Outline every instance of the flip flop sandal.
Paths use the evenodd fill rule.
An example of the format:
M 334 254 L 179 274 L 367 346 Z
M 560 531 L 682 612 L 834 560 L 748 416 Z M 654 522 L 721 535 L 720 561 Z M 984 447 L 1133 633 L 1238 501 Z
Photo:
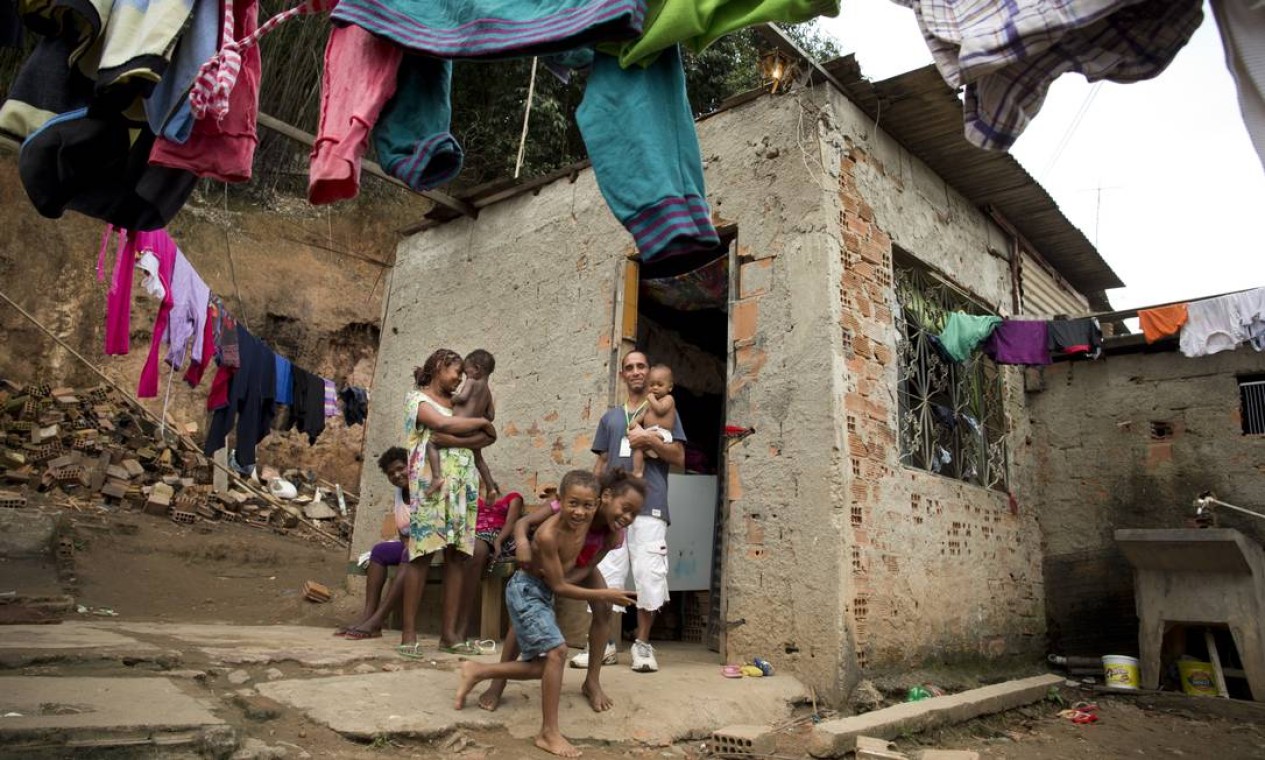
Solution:
M 345 636 L 347 632 L 352 629 L 349 627 L 341 627 L 336 630 L 331 636 L 337 637 L 341 637 Z
M 479 648 L 468 642 L 464 642 L 448 646 L 440 646 L 439 651 L 449 654 L 461 656 L 473 656 L 482 655 L 483 653 Z
M 763 677 L 764 675 L 763 671 L 759 668 L 752 665 L 746 665 L 741 667 L 741 674 L 748 677 Z
M 367 631 L 355 628 L 348 628 L 343 635 L 344 639 L 350 641 L 356 641 L 379 638 L 382 637 L 381 631 Z
M 401 644 L 396 647 L 396 651 L 398 655 L 406 659 L 413 660 L 422 660 L 426 659 L 422 652 L 420 643 L 414 643 L 412 644 Z
M 739 679 L 743 677 L 742 668 L 737 665 L 727 665 L 722 668 L 721 672 L 722 676 L 726 678 Z
M 472 643 L 476 648 L 480 650 L 480 654 L 489 655 L 497 653 L 497 644 L 495 640 L 489 639 L 484 640 L 477 640 L 467 643 Z

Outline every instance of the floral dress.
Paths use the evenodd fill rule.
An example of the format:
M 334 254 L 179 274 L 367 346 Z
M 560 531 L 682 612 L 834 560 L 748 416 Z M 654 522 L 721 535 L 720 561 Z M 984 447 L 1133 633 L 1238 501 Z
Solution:
M 437 403 L 423 392 L 415 390 L 406 396 L 404 432 L 409 453 L 408 468 L 411 508 L 409 561 L 452 545 L 466 554 L 473 555 L 477 517 L 478 475 L 472 450 L 466 449 L 440 449 L 441 470 L 446 482 L 442 490 L 429 498 L 425 495 L 431 479 L 426 451 L 432 431 L 418 423 L 417 416 L 421 404 L 430 404 L 443 416 L 452 416 L 452 410 Z

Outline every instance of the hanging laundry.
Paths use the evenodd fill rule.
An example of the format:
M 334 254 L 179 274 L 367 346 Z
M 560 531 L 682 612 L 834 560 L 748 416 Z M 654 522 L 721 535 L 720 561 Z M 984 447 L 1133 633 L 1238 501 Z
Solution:
M 1089 81 L 1135 82 L 1155 77 L 1168 66 L 1202 21 L 1201 0 L 1063 0 L 1053 3 L 1036 0 L 949 2 L 945 0 L 893 0 L 912 8 L 940 74 L 953 89 L 964 88 L 965 136 L 970 143 L 986 149 L 1008 150 L 1041 108 L 1050 84 L 1065 72 L 1080 72 Z
M 97 271 L 98 281 L 103 281 L 108 248 L 112 237 L 117 233 L 116 262 L 107 297 L 104 354 L 109 355 L 125 355 L 130 351 L 132 289 L 136 259 L 135 250 L 135 234 L 106 225 L 98 257 Z M 152 252 L 147 252 L 150 258 L 154 258 Z
M 1050 364 L 1048 323 L 1044 321 L 1004 320 L 993 332 L 982 348 L 996 363 L 1016 365 L 1045 365 Z
M 324 430 L 325 424 L 324 381 L 320 378 L 295 365 L 292 372 L 293 403 L 291 407 L 289 420 L 282 428 L 288 430 L 295 427 L 300 432 L 307 434 L 310 446 L 315 443 Z
M 195 122 L 187 94 L 198 75 L 201 65 L 217 53 L 221 40 L 221 0 L 194 0 L 188 27 L 181 35 L 171 59 L 171 64 L 145 100 L 145 113 L 151 130 L 156 135 L 180 144 L 188 140 Z
M 77 41 L 66 36 L 45 36 L 39 40 L 11 83 L 6 99 L 0 107 L 0 130 L 23 139 L 30 136 L 54 116 L 88 106 L 92 100 L 94 82 L 72 63 Z
M 287 359 L 276 353 L 275 358 L 275 393 L 274 397 L 277 404 L 289 405 L 293 403 L 292 374 L 292 363 Z
M 1265 6 L 1240 0 L 1212 0 L 1211 5 L 1220 32 L 1227 65 L 1236 84 L 1241 115 L 1263 167 L 1265 167 Z
M 195 187 L 197 178 L 185 171 L 149 165 L 148 159 L 155 136 L 144 126 L 134 130 L 119 116 L 95 116 L 89 108 L 81 108 L 50 118 L 22 144 L 19 154 L 19 174 L 30 200 L 39 213 L 48 218 L 60 218 L 67 209 L 132 230 L 156 230 L 166 226 L 181 208 Z
M 1181 330 L 1179 341 L 1180 350 L 1186 357 L 1198 357 L 1236 349 L 1238 344 L 1247 340 L 1247 333 L 1239 316 L 1238 300 L 1231 295 L 1188 303 L 1187 319 Z
M 648 64 L 659 52 L 680 44 L 695 53 L 700 53 L 720 37 L 747 27 L 765 23 L 799 24 L 821 16 L 838 16 L 840 0 L 708 0 L 648 0 L 643 33 L 635 40 L 621 44 L 605 44 L 598 47 L 604 51 L 618 57 L 621 66 L 626 67 L 636 64 Z
M 240 348 L 237 341 L 236 320 L 221 303 L 219 309 L 220 317 L 222 322 L 221 337 L 217 345 L 219 350 L 216 358 L 223 364 L 232 367 L 240 367 Z
M 959 312 L 950 312 L 946 318 L 944 329 L 937 338 L 943 350 L 952 361 L 960 363 L 968 359 L 978 346 L 991 335 L 1002 321 L 1000 317 L 989 315 L 976 315 Z
M 270 433 L 272 417 L 275 411 L 275 361 L 273 351 L 238 324 L 236 331 L 241 354 L 241 367 L 232 375 L 226 404 L 214 412 L 203 452 L 209 456 L 225 446 L 229 429 L 236 428 L 236 461 L 244 469 L 250 469 L 256 462 L 256 445 Z
M 1244 334 L 1244 338 L 1256 351 L 1265 350 L 1265 288 L 1257 288 L 1232 295 L 1239 322 Z
M 161 301 L 166 297 L 166 289 L 159 275 L 159 262 L 152 251 L 144 251 L 136 261 L 136 267 L 142 270 L 143 274 L 141 283 L 144 290 L 152 297 Z
M 341 0 L 331 14 L 335 23 L 354 24 L 415 52 L 443 59 L 497 59 L 534 56 L 567 51 L 601 42 L 630 40 L 641 34 L 646 8 L 645 0 L 551 0 L 547 2 L 516 2 L 512 0 L 453 0 L 447 3 L 428 0 Z
M 218 366 L 209 391 L 206 405 L 208 410 L 213 412 L 227 406 L 229 402 L 229 391 L 232 379 L 238 368 L 222 364 Z
M 696 269 L 674 276 L 641 280 L 643 295 L 665 306 L 684 311 L 692 311 L 708 309 L 725 309 L 727 305 L 729 282 L 729 254 L 724 254 L 714 260 Z
M 332 380 L 326 379 L 322 379 L 323 387 L 323 407 L 325 418 L 339 416 L 338 397 L 335 384 Z
M 373 131 L 373 138 L 379 162 L 383 169 L 415 190 L 422 191 L 439 186 L 455 178 L 460 171 L 465 155 L 450 130 L 451 110 L 450 95 L 452 63 L 422 56 L 411 55 L 404 57 L 399 66 L 398 83 L 394 96 L 385 106 Z
M 173 305 L 169 318 L 166 337 L 169 345 L 167 361 L 175 367 L 183 366 L 186 358 L 201 357 L 203 353 L 203 338 L 210 295 L 208 287 L 181 251 L 177 250 L 170 285 Z
M 612 212 L 633 236 L 643 261 L 717 246 L 719 242 L 705 194 L 701 155 L 686 91 L 680 51 L 672 47 L 648 67 L 621 68 L 614 57 L 598 52 L 576 117 L 600 190 Z
M 1092 358 L 1097 358 L 1101 355 L 1102 341 L 1102 334 L 1097 318 L 1080 318 L 1065 320 L 1053 320 L 1048 323 L 1049 349 L 1051 353 L 1072 354 L 1085 354 Z
M 151 398 L 157 396 L 159 381 L 159 357 L 161 344 L 168 332 L 168 326 L 172 310 L 175 304 L 172 283 L 178 250 L 177 246 L 164 229 L 155 232 L 137 233 L 135 245 L 137 250 L 152 252 L 159 262 L 159 276 L 164 286 L 165 296 L 161 302 L 152 333 L 149 353 L 141 373 L 137 393 L 139 398 Z
M 364 388 L 348 386 L 338 394 L 343 406 L 344 422 L 348 426 L 364 423 L 367 419 L 368 403 L 367 393 Z
M 321 88 L 321 108 L 318 132 L 311 151 L 308 197 L 310 203 L 317 205 L 354 198 L 359 192 L 362 156 L 367 148 L 370 131 L 374 128 L 383 109 L 394 94 L 404 49 L 355 25 L 333 25 L 326 47 Z
M 1139 323 L 1147 343 L 1153 343 L 1163 338 L 1178 334 L 1181 328 L 1188 321 L 1187 304 L 1183 303 L 1158 308 L 1141 310 L 1138 313 Z
M 198 82 L 190 96 L 190 104 L 196 120 L 187 141 L 179 143 L 160 137 L 154 143 L 148 160 L 154 165 L 184 170 L 194 175 L 228 183 L 246 182 L 251 178 L 254 153 L 258 143 L 257 120 L 262 62 L 258 45 L 251 44 L 236 55 L 236 66 L 228 66 L 233 72 L 231 91 L 224 92 L 225 113 L 218 119 L 215 114 L 199 116 Z M 231 0 L 233 29 L 238 36 L 249 38 L 257 31 L 258 0 Z M 205 65 L 199 73 L 199 81 L 207 76 Z M 231 36 L 226 19 L 225 28 L 226 36 Z
M 0 48 L 14 48 L 21 49 L 23 45 L 23 30 L 20 17 L 18 13 L 16 0 L 0 0 Z
M 214 323 L 218 319 L 217 308 L 213 302 L 208 304 L 203 333 L 202 355 L 193 357 L 183 378 L 190 387 L 197 387 L 200 383 L 205 372 L 211 365 L 217 350 L 214 337 Z

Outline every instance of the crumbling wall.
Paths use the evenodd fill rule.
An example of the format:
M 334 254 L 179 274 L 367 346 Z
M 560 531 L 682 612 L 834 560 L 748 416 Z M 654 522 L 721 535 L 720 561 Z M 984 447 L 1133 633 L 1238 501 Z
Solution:
M 1041 646 L 1042 600 L 1041 551 L 1027 445 L 1027 419 L 1020 372 L 1004 371 L 1006 415 L 1011 433 L 1010 480 L 1015 506 L 1007 494 L 904 466 L 901 462 L 897 392 L 899 381 L 892 260 L 894 244 L 949 277 L 993 308 L 1010 306 L 1011 294 L 1007 262 L 989 252 L 1009 249 L 1001 232 L 956 191 L 884 133 L 841 95 L 830 93 L 826 121 L 838 129 L 823 131 L 823 161 L 836 185 L 829 234 L 837 240 L 842 272 L 840 294 L 842 314 L 835 336 L 844 353 L 844 471 L 849 487 L 840 505 L 846 515 L 844 535 L 849 554 L 845 613 L 853 629 L 855 664 L 861 669 L 892 669 L 923 662 L 1029 653 Z
M 840 261 L 820 232 L 823 184 L 805 168 L 799 129 L 811 143 L 814 128 L 796 98 L 764 98 L 698 123 L 710 198 L 717 216 L 737 223 L 742 289 L 736 317 L 737 365 L 729 380 L 731 420 L 758 432 L 729 450 L 729 559 L 725 571 L 729 657 L 765 656 L 809 682 L 824 696 L 839 696 L 845 673 L 841 656 L 847 649 L 844 615 L 830 610 L 839 598 L 843 545 L 837 538 L 841 493 L 836 383 L 842 372 L 834 349 L 838 319 L 837 272 Z M 401 402 L 412 383 L 411 370 L 440 345 L 462 352 L 483 346 L 498 356 L 492 386 L 496 394 L 500 439 L 487 455 L 503 488 L 532 489 L 574 467 L 591 467 L 591 437 L 612 393 L 614 297 L 630 239 L 608 212 L 589 170 L 572 183 L 564 180 L 484 209 L 476 221 L 458 220 L 420 234 L 402 243 L 387 305 L 365 456 L 401 442 Z M 381 517 L 366 511 L 356 526 L 355 552 L 373 544 Z M 361 490 L 370 504 L 386 495 L 385 479 L 366 468 Z
M 422 216 L 426 204 L 414 195 L 395 191 L 333 208 L 314 209 L 302 201 L 279 199 L 270 209 L 225 199 L 219 191 L 207 197 L 195 196 L 168 229 L 198 272 L 255 334 L 304 367 L 338 381 L 368 386 L 376 359 L 379 315 L 396 238 L 393 230 Z M 14 156 L 0 157 L 0 288 L 121 386 L 134 392 L 147 353 L 157 304 L 138 286 L 134 288 L 131 352 L 123 357 L 102 355 L 106 289 L 114 258 L 112 241 L 107 264 L 107 284 L 96 281 L 95 267 L 104 224 L 74 213 L 53 221 L 35 213 L 19 180 Z M 77 386 L 94 386 L 100 379 L 7 305 L 0 303 L 0 378 Z M 260 462 L 312 469 L 325 478 L 355 488 L 359 475 L 363 427 L 345 428 L 341 418 L 330 418 L 327 430 L 314 448 L 300 434 L 273 434 L 261 445 Z M 179 423 L 197 423 L 201 435 L 206 429 L 205 398 L 213 373 L 209 373 L 200 388 L 190 389 L 176 377 L 167 410 Z M 162 410 L 162 398 L 145 402 L 152 411 Z
M 1263 356 L 1246 348 L 1207 357 L 1187 358 L 1174 351 L 1112 355 L 1095 362 L 1058 363 L 1044 369 L 1031 385 L 1031 412 L 1038 457 L 1040 521 L 1046 545 L 1047 609 L 1051 650 L 1071 654 L 1136 653 L 1137 633 L 1131 570 L 1113 541 L 1116 528 L 1180 528 L 1194 513 L 1192 502 L 1201 491 L 1212 490 L 1224 501 L 1265 512 L 1265 437 L 1242 435 L 1238 376 L 1265 371 Z M 1265 542 L 1265 521 L 1220 508 L 1219 525 L 1238 529 L 1259 542 Z

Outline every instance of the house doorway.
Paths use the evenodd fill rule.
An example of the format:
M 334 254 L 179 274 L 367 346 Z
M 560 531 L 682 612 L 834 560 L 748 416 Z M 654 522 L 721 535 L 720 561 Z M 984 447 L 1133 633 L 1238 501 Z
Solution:
M 676 407 L 687 438 L 684 467 L 669 474 L 669 503 L 672 522 L 668 531 L 670 601 L 656 617 L 651 639 L 700 644 L 718 652 L 719 638 L 716 624 L 721 603 L 723 546 L 725 429 L 731 346 L 729 319 L 732 249 L 737 226 L 722 229 L 722 244 L 719 248 L 636 266 L 636 278 L 627 276 L 623 325 L 626 342 L 646 352 L 651 364 L 666 364 L 673 370 Z M 635 616 L 625 615 L 624 626 L 635 626 Z M 630 291 L 635 281 L 635 297 Z

